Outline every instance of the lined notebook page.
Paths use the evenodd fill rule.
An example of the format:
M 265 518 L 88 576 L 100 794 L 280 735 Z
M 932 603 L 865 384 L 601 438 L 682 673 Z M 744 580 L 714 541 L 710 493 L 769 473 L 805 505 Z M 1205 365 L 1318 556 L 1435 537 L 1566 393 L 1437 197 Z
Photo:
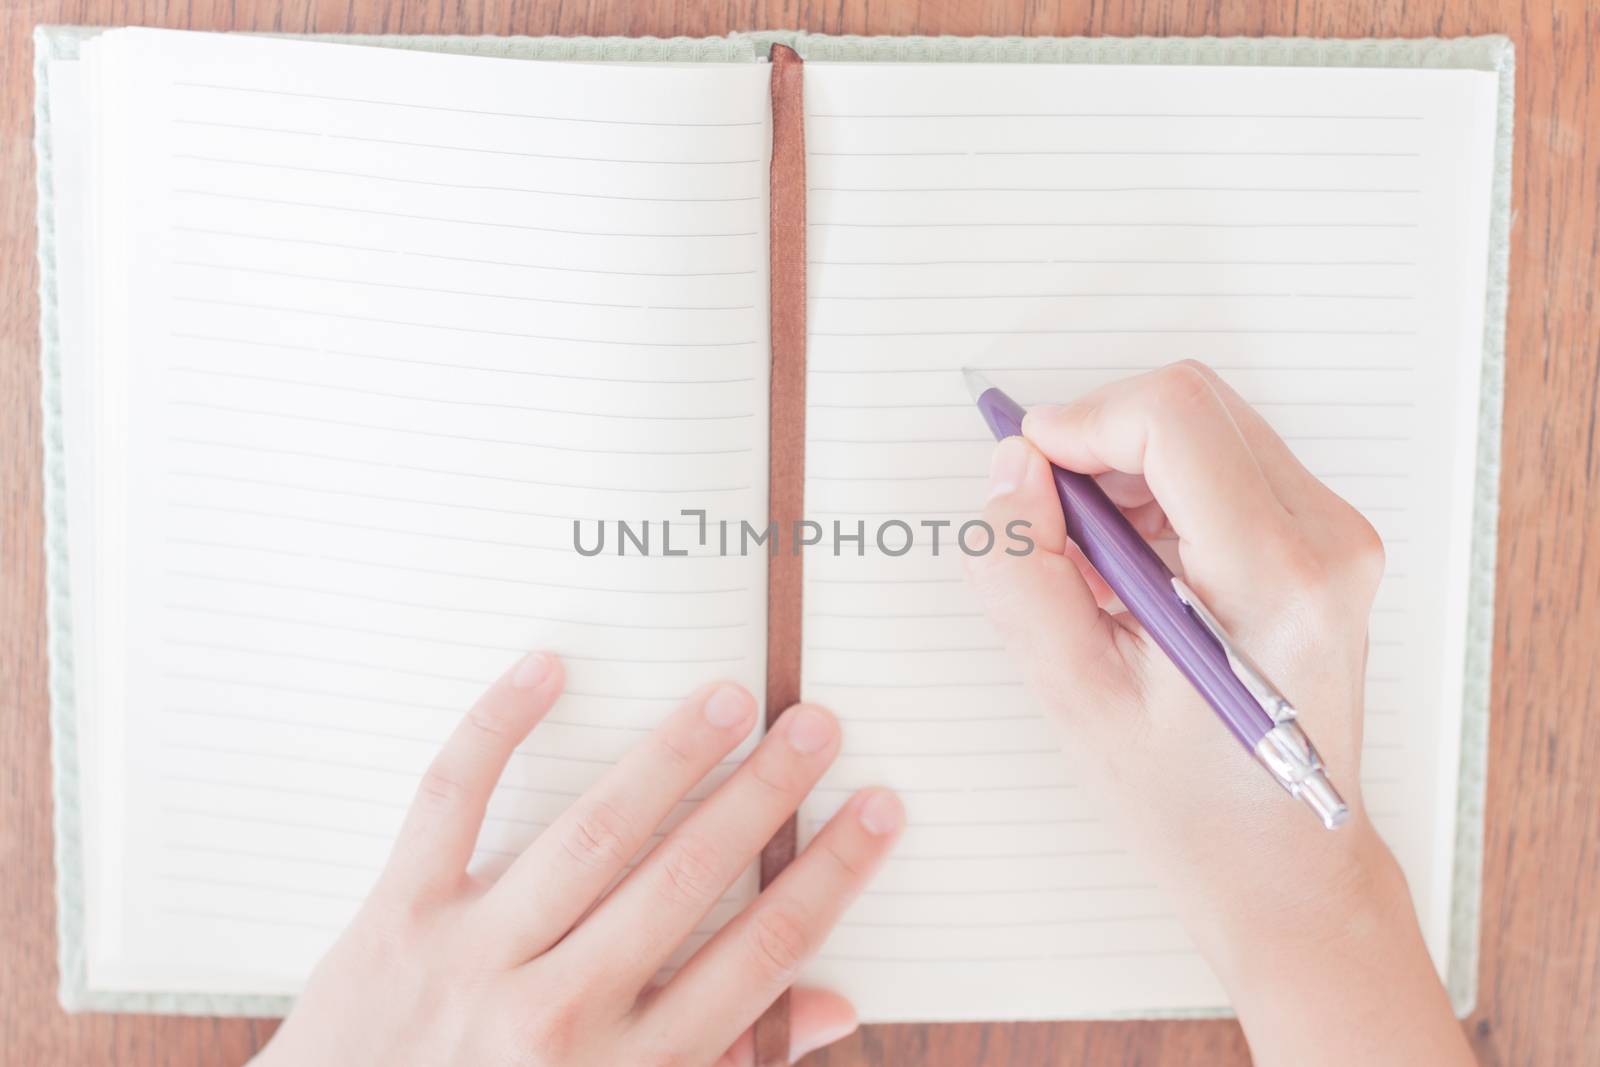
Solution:
M 882 781 L 905 792 L 911 825 L 896 855 L 828 944 L 812 978 L 847 991 L 867 1019 L 1065 1017 L 1220 1007 L 1225 997 L 1180 928 L 1168 899 L 1120 846 L 1112 822 L 1076 785 L 965 583 L 951 534 L 981 508 L 991 443 L 957 371 L 978 366 L 1025 403 L 1055 401 L 1186 356 L 1208 360 L 1267 416 L 1314 472 L 1366 513 L 1385 538 L 1389 562 L 1372 621 L 1363 789 L 1373 814 L 1407 870 L 1435 956 L 1443 963 L 1453 836 L 1464 595 L 1481 341 L 1494 76 L 1466 72 L 855 65 L 807 67 L 810 307 L 806 512 L 815 521 L 868 524 L 865 555 L 812 553 L 807 564 L 803 694 L 836 709 L 846 725 L 845 752 L 804 819 L 809 832 L 857 786 Z M 949 520 L 937 559 L 922 528 L 912 553 L 892 559 L 872 546 L 872 529 L 886 520 Z
M 479 691 L 530 646 L 559 650 L 569 670 L 568 694 L 512 760 L 480 838 L 475 868 L 495 871 L 689 691 L 718 675 L 764 688 L 765 558 L 675 557 L 578 557 L 571 519 L 640 521 L 677 517 L 680 507 L 759 516 L 766 504 L 766 67 L 662 68 L 529 63 L 278 41 L 136 32 L 103 37 L 90 50 L 108 134 L 100 146 L 105 289 L 130 292 L 122 319 L 109 307 L 101 358 L 127 362 L 127 601 L 125 737 L 115 794 L 123 799 L 121 934 L 99 958 L 95 979 L 133 987 L 291 992 L 367 891 L 427 759 Z M 711 914 L 707 931 L 755 889 L 750 878 Z

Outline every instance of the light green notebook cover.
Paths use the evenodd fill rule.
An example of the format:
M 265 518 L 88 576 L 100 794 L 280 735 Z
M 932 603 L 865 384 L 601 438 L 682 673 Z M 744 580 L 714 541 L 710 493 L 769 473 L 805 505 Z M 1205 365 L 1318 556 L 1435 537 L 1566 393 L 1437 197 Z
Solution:
M 1458 1015 L 1470 1012 L 1476 1000 L 1492 619 L 1494 596 L 1510 214 L 1514 57 L 1511 41 L 1503 36 L 1407 40 L 1267 38 L 838 37 L 780 30 L 706 38 L 384 36 L 322 35 L 326 41 L 521 59 L 654 62 L 761 62 L 774 42 L 788 44 L 809 61 L 946 62 L 1433 68 L 1485 70 L 1499 74 L 1499 100 L 1492 191 L 1470 588 L 1448 989 Z M 103 30 L 83 27 L 38 27 L 35 32 L 35 145 L 37 156 L 46 558 L 61 1004 L 71 1011 L 277 1016 L 288 1011 L 289 997 L 194 994 L 103 993 L 86 990 L 76 714 L 71 670 L 71 608 L 68 575 L 52 190 L 51 107 L 45 75 L 49 61 L 76 57 L 82 42 Z M 1142 1018 L 1193 1013 L 1141 1013 Z

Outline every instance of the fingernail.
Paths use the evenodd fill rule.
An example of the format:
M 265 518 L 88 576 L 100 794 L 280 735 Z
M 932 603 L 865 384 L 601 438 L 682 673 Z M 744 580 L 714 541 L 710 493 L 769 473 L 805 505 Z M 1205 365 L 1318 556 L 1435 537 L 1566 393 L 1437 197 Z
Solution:
M 990 499 L 1016 491 L 1025 478 L 1030 457 L 1030 450 L 1021 437 L 1008 437 L 998 443 L 991 461 L 990 484 Z
M 808 1054 L 849 1036 L 860 1027 L 856 1019 L 848 1019 L 817 1030 L 796 1033 L 794 1045 L 791 1049 L 791 1060 L 798 1060 Z
M 713 726 L 719 728 L 731 728 L 746 721 L 754 710 L 755 703 L 752 697 L 738 686 L 726 685 L 717 688 L 707 699 L 703 709 L 706 720 Z
M 550 676 L 553 666 L 552 656 L 541 652 L 530 652 L 520 662 L 515 669 L 511 682 L 515 688 L 524 689 L 534 688 L 544 682 Z
M 784 735 L 791 748 L 803 754 L 815 753 L 828 745 L 834 737 L 834 728 L 831 718 L 814 708 L 800 706 L 790 713 Z
M 1061 405 L 1046 404 L 1029 408 L 1024 418 L 1024 426 L 1030 418 L 1037 421 L 1051 421 L 1056 418 L 1062 409 Z
M 869 833 L 880 836 L 894 833 L 901 829 L 905 821 L 904 806 L 894 793 L 887 791 L 877 791 L 867 798 L 863 803 L 858 814 L 859 821 Z

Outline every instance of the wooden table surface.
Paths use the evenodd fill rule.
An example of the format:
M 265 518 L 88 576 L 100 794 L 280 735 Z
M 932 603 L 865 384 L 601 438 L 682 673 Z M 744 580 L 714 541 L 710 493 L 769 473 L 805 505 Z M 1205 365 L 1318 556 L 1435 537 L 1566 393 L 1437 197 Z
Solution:
M 239 1065 L 272 1033 L 272 1022 L 65 1014 L 57 1007 L 41 515 L 30 33 L 35 24 L 142 24 L 210 30 L 431 34 L 710 35 L 746 29 L 795 28 L 839 34 L 1446 36 L 1503 32 L 1517 48 L 1516 137 L 1506 401 L 1479 1009 L 1465 1025 L 1484 1065 L 1600 1065 L 1600 644 L 1600 442 L 1596 438 L 1600 372 L 1600 9 L 1578 0 L 1282 0 L 879 0 L 674 2 L 667 0 L 219 0 L 0 0 L 0 1063 L 22 1067 L 64 1064 Z M 1235 1064 L 1249 1059 L 1239 1029 L 1229 1021 L 873 1027 L 810 1061 L 813 1067 L 857 1065 Z

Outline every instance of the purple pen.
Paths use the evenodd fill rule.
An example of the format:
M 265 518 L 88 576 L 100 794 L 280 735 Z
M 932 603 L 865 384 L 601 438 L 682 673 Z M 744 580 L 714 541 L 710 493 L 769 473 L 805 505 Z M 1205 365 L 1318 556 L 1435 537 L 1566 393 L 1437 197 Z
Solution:
M 1235 645 L 1221 625 L 1189 587 L 1172 572 L 1091 477 L 1051 465 L 1069 536 L 1130 612 L 1232 732 L 1290 794 L 1305 801 L 1330 830 L 1348 821 L 1349 809 L 1328 780 L 1317 751 L 1297 721 L 1295 709 Z M 963 371 L 978 408 L 997 440 L 1020 435 L 1025 409 L 978 372 Z

